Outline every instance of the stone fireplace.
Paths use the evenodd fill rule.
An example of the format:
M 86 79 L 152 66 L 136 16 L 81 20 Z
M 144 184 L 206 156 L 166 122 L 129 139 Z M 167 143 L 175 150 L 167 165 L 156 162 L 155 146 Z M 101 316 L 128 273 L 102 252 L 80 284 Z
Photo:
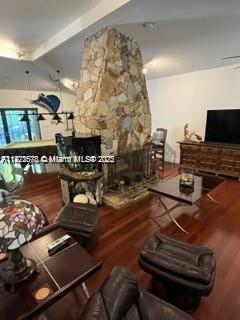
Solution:
M 107 28 L 86 39 L 80 76 L 80 86 L 78 94 L 77 107 L 76 132 L 100 134 L 102 139 L 102 154 L 120 154 L 137 149 L 142 147 L 151 133 L 151 117 L 147 91 L 145 77 L 142 71 L 143 67 L 141 53 L 137 42 L 133 39 L 121 33 L 115 29 L 109 29 Z
M 116 156 L 116 162 L 113 166 L 105 164 L 103 168 L 104 174 L 105 192 L 112 188 L 109 177 L 112 172 L 116 175 L 120 172 L 124 157 L 128 166 L 128 176 L 134 170 L 137 176 L 138 169 L 133 170 L 130 163 L 136 162 L 136 152 L 143 157 L 150 153 L 149 149 L 146 153 L 146 144 L 151 134 L 151 116 L 145 77 L 142 71 L 143 67 L 141 52 L 137 42 L 132 38 L 121 33 L 117 29 L 105 28 L 86 39 L 83 53 L 83 57 L 80 75 L 79 89 L 77 97 L 77 116 L 75 120 L 75 128 L 77 133 L 97 135 L 101 135 L 102 145 L 101 147 L 102 155 L 112 155 Z M 140 171 L 144 174 L 142 179 L 151 177 L 143 173 L 149 170 L 149 168 L 144 168 Z M 151 155 L 146 163 L 150 163 Z

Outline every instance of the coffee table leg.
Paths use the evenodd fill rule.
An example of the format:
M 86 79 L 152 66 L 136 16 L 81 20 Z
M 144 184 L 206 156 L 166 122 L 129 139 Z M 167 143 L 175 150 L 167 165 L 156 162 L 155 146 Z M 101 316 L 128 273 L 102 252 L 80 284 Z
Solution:
M 159 214 L 152 215 L 151 218 L 154 218 L 161 217 L 167 214 L 168 209 L 164 202 L 162 200 L 160 196 L 156 196 L 156 198 L 160 203 L 162 207 L 163 207 L 165 211 L 163 213 Z
M 208 199 L 212 201 L 214 204 L 218 205 L 219 203 L 208 193 L 207 195 Z
M 84 281 L 81 285 L 82 287 L 82 289 L 87 299 L 91 298 L 90 297 L 87 287 Z
M 186 206 L 187 206 L 187 204 L 178 202 L 177 204 L 172 207 L 173 208 L 168 209 L 164 202 L 162 201 L 161 197 L 158 196 L 157 198 L 165 210 L 165 212 L 158 215 L 154 215 L 150 217 L 154 219 L 154 218 L 161 217 L 167 214 L 171 219 L 176 226 L 182 231 L 187 234 L 190 233 L 184 229 L 171 214 L 170 212 L 174 210 L 179 207 Z
M 189 232 L 184 229 L 177 221 L 170 213 L 171 212 L 167 212 L 168 215 L 177 227 L 185 233 L 188 234 Z

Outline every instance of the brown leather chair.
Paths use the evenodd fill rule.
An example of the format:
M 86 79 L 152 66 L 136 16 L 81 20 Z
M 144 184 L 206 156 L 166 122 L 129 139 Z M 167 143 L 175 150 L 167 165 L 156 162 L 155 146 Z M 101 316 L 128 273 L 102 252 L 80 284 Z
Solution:
M 183 309 L 189 312 L 193 311 L 200 303 L 201 296 L 207 296 L 212 292 L 215 277 L 216 267 L 216 263 L 213 251 L 210 248 L 193 245 L 170 238 L 160 233 L 157 233 L 149 238 L 146 242 L 143 249 L 140 254 L 139 261 L 140 267 L 148 273 L 152 275 L 152 289 L 155 294 L 165 299 Z
M 98 292 L 93 295 L 88 301 L 86 306 L 80 318 L 82 320 L 141 320 L 193 320 L 193 318 L 174 306 L 160 299 L 145 291 L 139 291 L 137 281 L 134 275 L 128 270 L 122 267 L 115 267 Z

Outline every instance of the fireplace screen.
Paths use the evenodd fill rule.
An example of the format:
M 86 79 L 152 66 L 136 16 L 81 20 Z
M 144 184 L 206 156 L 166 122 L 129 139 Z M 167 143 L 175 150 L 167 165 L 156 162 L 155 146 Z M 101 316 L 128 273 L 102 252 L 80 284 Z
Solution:
M 147 147 L 149 148 L 144 148 L 125 153 L 116 157 L 114 164 L 109 164 L 107 170 L 107 177 L 105 186 L 109 189 L 114 189 L 121 188 L 121 185 L 129 186 L 129 187 L 139 183 L 154 176 L 155 172 L 152 163 L 152 152 L 151 147 Z

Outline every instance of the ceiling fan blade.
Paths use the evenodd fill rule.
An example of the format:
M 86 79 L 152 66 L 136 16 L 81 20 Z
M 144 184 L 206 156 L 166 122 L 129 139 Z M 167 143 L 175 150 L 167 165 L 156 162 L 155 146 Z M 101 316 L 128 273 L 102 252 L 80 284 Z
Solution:
M 233 56 L 223 57 L 222 60 L 233 59 L 235 59 L 240 58 L 240 55 L 236 55 L 238 56 Z

